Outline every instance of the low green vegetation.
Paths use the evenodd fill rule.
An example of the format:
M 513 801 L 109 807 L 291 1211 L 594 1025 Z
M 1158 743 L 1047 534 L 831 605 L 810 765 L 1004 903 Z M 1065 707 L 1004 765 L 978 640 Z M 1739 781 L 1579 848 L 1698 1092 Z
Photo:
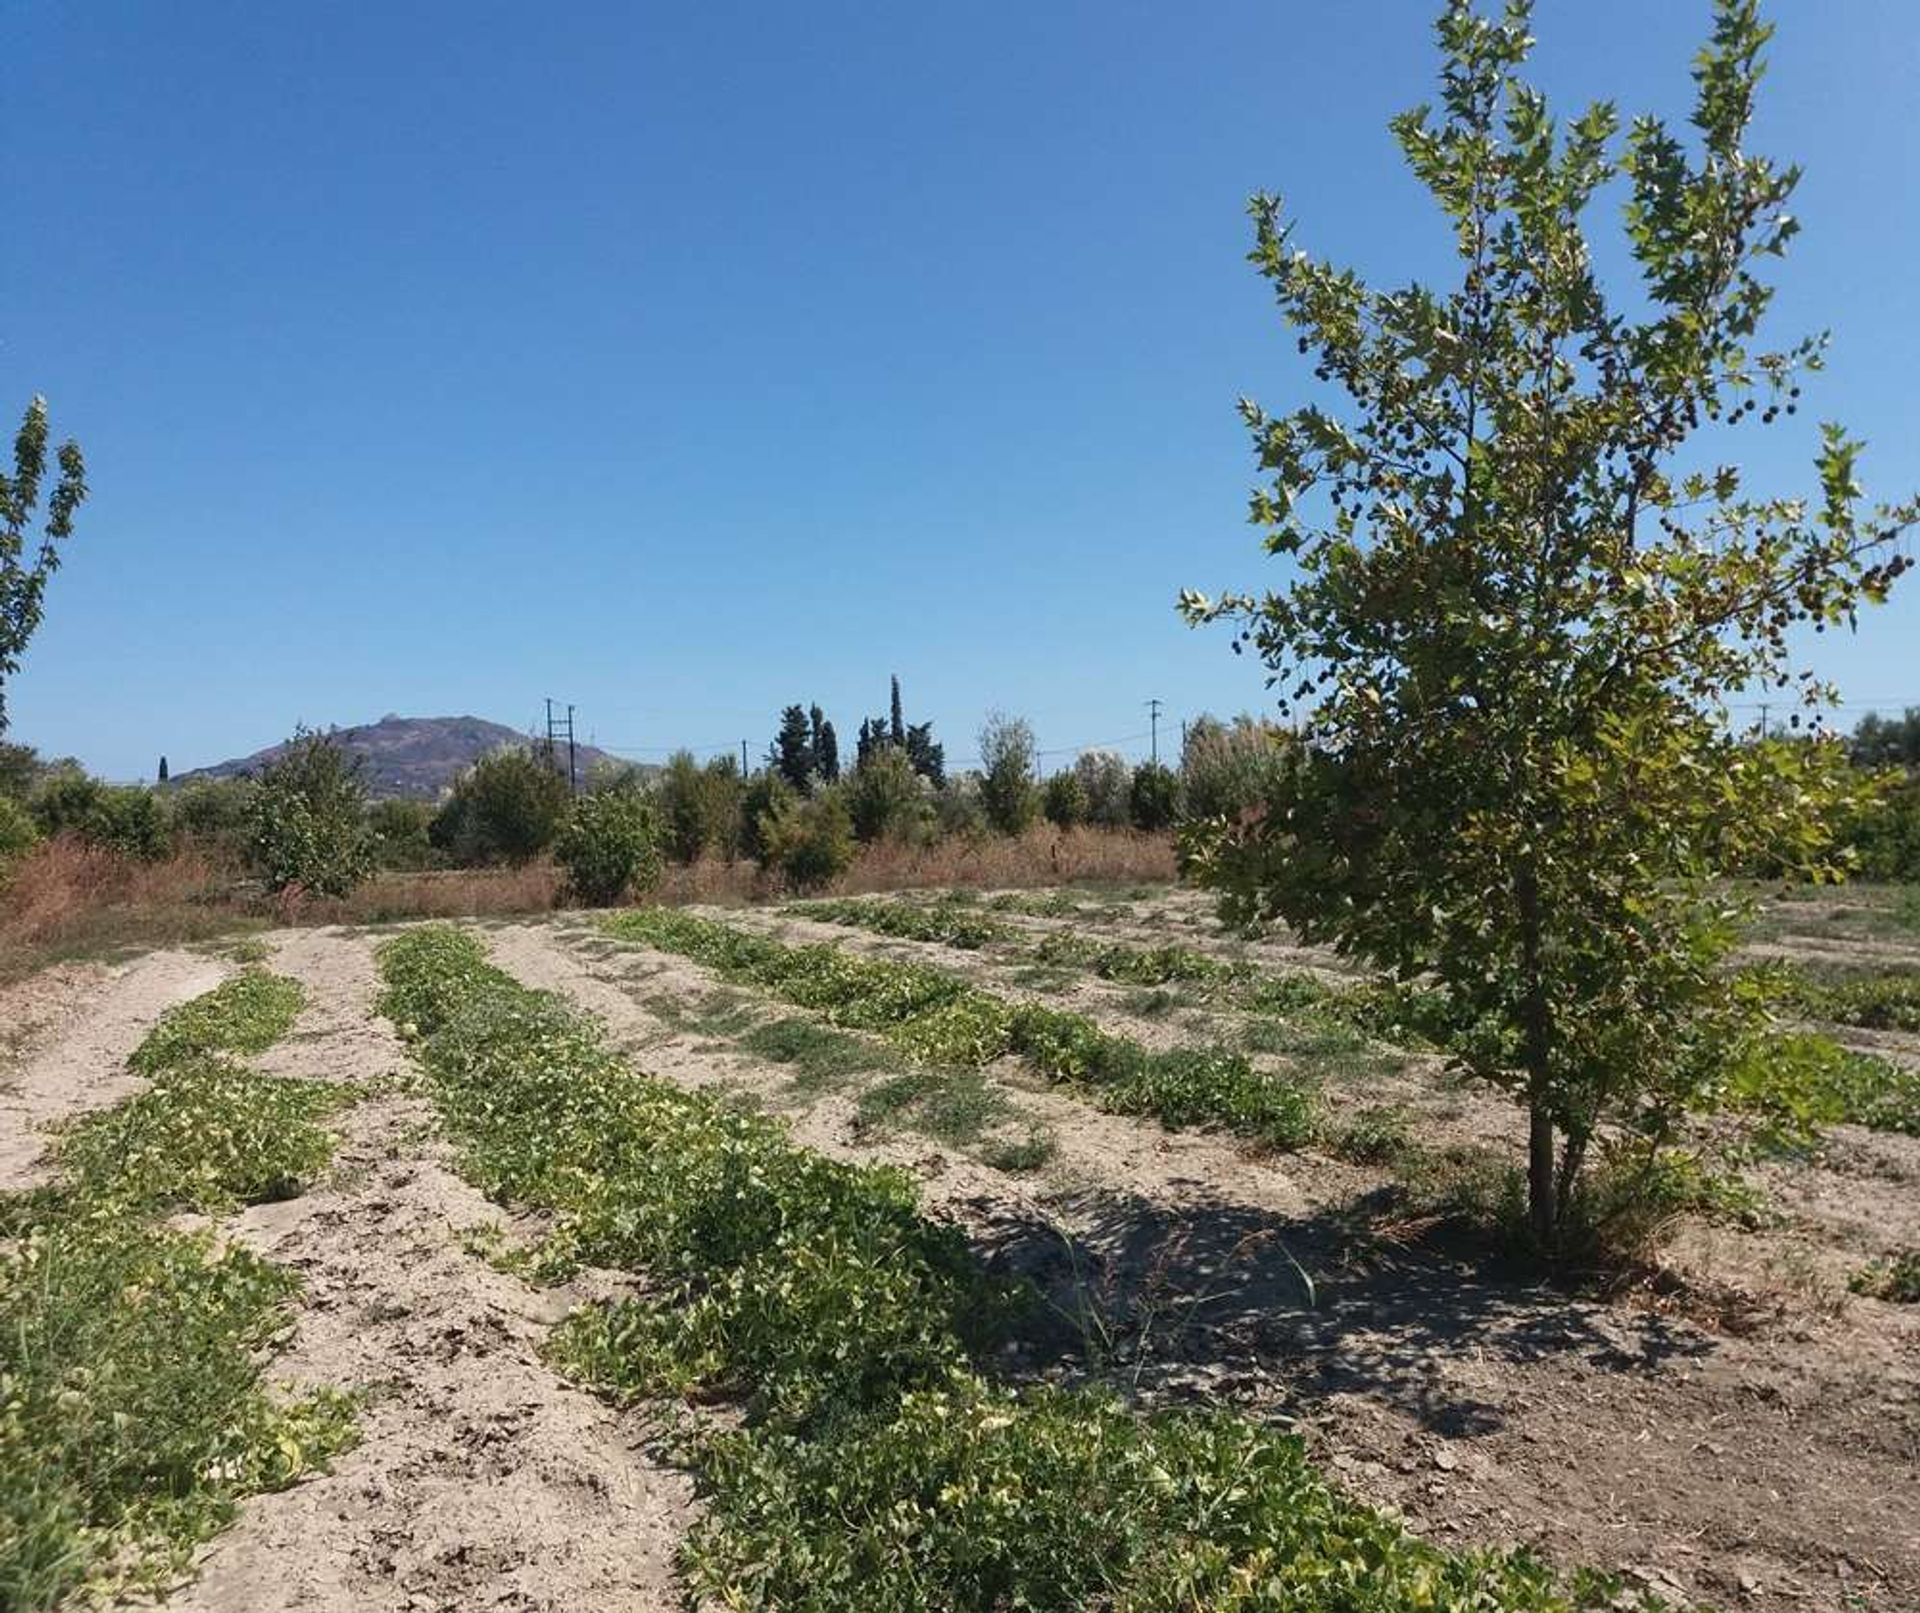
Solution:
M 1849 1283 L 1851 1291 L 1865 1296 L 1897 1303 L 1920 1303 L 1920 1250 L 1907 1249 L 1886 1260 L 1873 1262 L 1854 1274 Z
M 785 910 L 798 917 L 870 931 L 880 934 L 969 950 L 1012 939 L 1014 931 L 960 903 L 947 898 L 924 904 L 861 898 L 796 903 Z
M 1787 1011 L 1816 1021 L 1881 1030 L 1920 1031 L 1920 969 L 1888 970 L 1818 970 L 1806 966 L 1770 965 L 1757 973 L 1772 1000 Z
M 745 1420 L 725 1430 L 696 1424 L 677 1445 L 699 1472 L 706 1504 L 681 1553 L 689 1594 L 725 1606 L 905 1613 L 932 1605 L 1059 1610 L 1100 1607 L 1155 1613 L 1202 1607 L 1257 1613 L 1372 1613 L 1417 1606 L 1550 1613 L 1628 1605 L 1616 1583 L 1584 1573 L 1566 1581 L 1524 1554 L 1443 1553 L 1333 1489 L 1309 1465 L 1298 1437 L 1226 1415 L 1139 1414 L 1096 1389 L 1020 1389 L 995 1382 L 982 1367 L 1021 1314 L 1020 1296 L 985 1278 L 957 1233 L 922 1216 L 904 1175 L 834 1163 L 795 1147 L 778 1125 L 626 1069 L 581 1016 L 492 969 L 470 937 L 436 926 L 408 932 L 382 949 L 386 1009 L 407 1030 L 468 1171 L 494 1195 L 556 1210 L 583 1256 L 645 1274 L 649 1298 L 580 1310 L 550 1340 L 560 1364 L 615 1396 L 722 1395 L 744 1404 Z M 682 938 L 737 959 L 750 940 L 718 927 Z
M 238 1498 L 292 1482 L 353 1442 L 350 1406 L 324 1390 L 287 1402 L 268 1396 L 262 1375 L 298 1280 L 241 1248 L 158 1224 L 156 1213 L 181 1207 L 213 1212 L 293 1192 L 327 1163 L 333 1139 L 314 1123 L 344 1097 L 340 1090 L 250 1073 L 224 1056 L 261 1051 L 289 1026 L 301 1000 L 294 982 L 247 973 L 165 1016 L 131 1060 L 152 1085 L 123 1103 L 84 1117 L 59 1133 L 52 1151 L 64 1174 L 53 1186 L 0 1200 L 0 1608 L 48 1609 L 77 1594 L 91 1598 L 162 1587 L 185 1567 L 194 1548 L 230 1521 Z
M 675 910 L 652 908 L 623 913 L 607 921 L 608 934 L 693 958 L 732 981 L 753 986 L 840 1026 L 878 1033 L 924 1064 L 977 1069 L 1012 1053 L 1050 1079 L 1084 1088 L 1100 1107 L 1116 1113 L 1156 1116 L 1169 1127 L 1215 1125 L 1283 1147 L 1300 1147 L 1313 1133 L 1314 1104 L 1310 1090 L 1296 1081 L 1254 1070 L 1244 1055 L 1223 1049 L 1183 1049 L 1157 1053 L 1103 1030 L 1084 1016 L 1002 998 L 932 966 L 853 956 L 830 946 L 795 947 Z
M 1768 1033 L 1750 1038 L 1726 1069 L 1725 1098 L 1729 1108 L 1760 1119 L 1765 1139 L 1792 1147 L 1809 1147 L 1826 1127 L 1844 1123 L 1920 1136 L 1920 1069 L 1845 1048 L 1820 1033 Z
M 295 980 L 251 968 L 209 992 L 167 1012 L 131 1057 L 130 1068 L 149 1076 L 195 1059 L 223 1055 L 252 1055 L 264 1051 L 287 1033 L 304 1003 L 304 994 Z

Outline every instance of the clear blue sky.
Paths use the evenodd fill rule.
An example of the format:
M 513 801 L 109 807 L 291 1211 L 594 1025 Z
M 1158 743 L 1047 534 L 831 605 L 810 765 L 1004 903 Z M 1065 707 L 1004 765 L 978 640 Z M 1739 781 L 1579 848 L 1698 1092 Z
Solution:
M 1427 0 L 900 4 L 317 4 L 18 0 L 4 10 L 8 152 L 0 251 L 0 402 L 11 415 L 38 389 L 87 450 L 95 492 L 11 699 L 17 737 L 121 777 L 243 753 L 308 723 L 468 711 L 526 725 L 549 693 L 579 705 L 583 731 L 619 747 L 765 745 L 783 702 L 819 699 L 849 740 L 899 672 L 911 718 L 931 717 L 959 760 L 989 705 L 1028 715 L 1047 750 L 1143 734 L 1147 696 L 1179 715 L 1259 706 L 1260 670 L 1175 619 L 1175 590 L 1264 584 L 1271 570 L 1242 514 L 1254 470 L 1232 404 L 1243 391 L 1276 408 L 1298 395 L 1303 371 L 1244 257 L 1248 192 L 1283 191 L 1308 243 L 1389 282 L 1435 266 L 1444 236 L 1401 169 L 1384 122 L 1431 91 Z M 1808 168 L 1775 331 L 1834 325 L 1837 347 L 1796 436 L 1752 434 L 1752 454 L 1776 480 L 1810 457 L 1814 419 L 1836 413 L 1869 439 L 1869 489 L 1890 495 L 1920 487 L 1919 17 L 1911 0 L 1773 0 L 1779 32 L 1757 143 Z M 1683 114 L 1706 0 L 1540 0 L 1538 76 L 1552 91 Z M 1818 658 L 1855 701 L 1920 701 L 1920 578 Z

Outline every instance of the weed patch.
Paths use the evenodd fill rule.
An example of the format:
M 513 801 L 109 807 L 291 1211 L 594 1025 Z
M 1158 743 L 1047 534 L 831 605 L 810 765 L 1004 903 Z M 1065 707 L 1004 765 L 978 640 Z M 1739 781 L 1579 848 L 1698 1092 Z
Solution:
M 1920 1303 L 1920 1250 L 1904 1250 L 1889 1260 L 1873 1262 L 1854 1274 L 1849 1282 L 1850 1290 L 1859 1294 L 1896 1303 Z

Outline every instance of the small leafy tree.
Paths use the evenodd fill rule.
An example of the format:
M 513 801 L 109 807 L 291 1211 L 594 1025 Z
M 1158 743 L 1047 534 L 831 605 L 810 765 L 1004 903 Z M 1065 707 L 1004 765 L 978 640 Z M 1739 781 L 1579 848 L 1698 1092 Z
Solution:
M 1180 815 L 1182 799 L 1180 776 L 1164 764 L 1148 761 L 1139 764 L 1133 772 L 1129 795 L 1131 821 L 1136 828 L 1147 831 L 1158 831 L 1171 827 Z
M 767 842 L 767 825 L 800 798 L 798 792 L 777 769 L 770 767 L 762 770 L 746 782 L 740 797 L 738 840 L 741 854 L 763 865 L 770 861 Z
M 1244 715 L 1227 724 L 1205 714 L 1188 725 L 1183 742 L 1180 771 L 1183 813 L 1192 818 L 1234 817 L 1260 806 L 1288 770 L 1292 735 L 1278 724 Z
M 689 751 L 680 751 L 670 757 L 654 789 L 664 852 L 677 862 L 690 863 L 709 853 L 731 858 L 738 850 L 742 784 L 737 763 L 730 755 L 716 758 L 701 766 Z
M 590 793 L 576 800 L 554 844 L 554 857 L 567 874 L 569 894 L 588 905 L 606 906 L 651 891 L 658 885 L 662 872 L 657 821 L 652 805 L 636 790 L 614 789 Z
M 1131 797 L 1132 775 L 1124 759 L 1111 750 L 1089 750 L 1077 756 L 1073 770 L 1087 799 L 1087 822 L 1109 828 L 1125 827 L 1131 820 Z
M 1043 812 L 1048 821 L 1063 829 L 1079 826 L 1087 821 L 1088 807 L 1086 791 L 1077 773 L 1072 770 L 1064 770 L 1051 775 L 1044 790 Z
M 1763 685 L 1825 693 L 1791 663 L 1789 629 L 1847 625 L 1907 564 L 1893 548 L 1917 506 L 1862 510 L 1855 443 L 1838 425 L 1823 427 L 1814 501 L 1746 495 L 1736 468 L 1682 454 L 1695 434 L 1792 415 L 1823 338 L 1768 352 L 1749 347 L 1772 296 L 1760 275 L 1797 229 L 1786 205 L 1798 174 L 1743 148 L 1768 34 L 1753 0 L 1716 0 L 1712 38 L 1695 62 L 1694 142 L 1643 116 L 1623 139 L 1614 107 L 1596 104 L 1563 128 L 1519 73 L 1530 51 L 1527 0 L 1511 0 L 1497 21 L 1456 0 L 1441 14 L 1442 107 L 1408 112 L 1392 126 L 1409 166 L 1446 214 L 1461 263 L 1457 286 L 1383 291 L 1296 248 L 1276 199 L 1254 199 L 1254 261 L 1339 404 L 1315 400 L 1280 418 L 1242 403 L 1269 485 L 1251 503 L 1268 548 L 1296 567 L 1289 587 L 1262 597 L 1182 597 L 1190 620 L 1232 617 L 1305 719 L 1305 746 L 1259 822 L 1219 834 L 1198 865 L 1236 917 L 1283 916 L 1307 936 L 1407 975 L 1428 972 L 1452 1008 L 1464 1067 L 1515 1092 L 1530 1116 L 1528 1197 L 1536 1240 L 1558 1247 L 1597 1127 L 1610 1120 L 1657 1139 L 1684 1109 L 1709 1104 L 1751 1022 L 1720 964 L 1735 936 L 1714 876 L 1760 841 L 1786 866 L 1822 867 L 1841 780 L 1830 745 L 1752 746 L 1727 732 L 1727 697 Z M 1639 282 L 1617 301 L 1602 288 L 1583 218 L 1590 201 L 1614 184 L 1625 192 L 1625 239 Z
M 548 850 L 570 810 L 571 796 L 567 780 L 554 768 L 525 748 L 504 748 L 482 758 L 461 775 L 429 831 L 433 844 L 463 866 L 499 863 L 521 866 Z
M 914 771 L 904 751 L 888 744 L 873 751 L 865 763 L 856 768 L 846 786 L 847 805 L 855 837 L 865 844 L 879 840 L 922 841 L 930 837 L 934 814 L 926 786 Z
M 419 871 L 431 866 L 435 857 L 429 831 L 436 811 L 428 801 L 409 799 L 389 799 L 373 803 L 368 812 L 367 822 L 376 866 L 388 871 Z
M 371 836 L 366 825 L 366 792 L 359 763 L 328 736 L 301 729 L 261 771 L 251 804 L 250 853 L 270 889 L 277 891 L 295 889 L 320 895 L 344 896 L 369 875 L 373 865 Z
M 71 536 L 74 514 L 87 495 L 83 455 L 77 444 L 69 439 L 54 452 L 59 476 L 50 493 L 38 543 L 29 560 L 30 536 L 48 469 L 50 426 L 46 401 L 37 395 L 31 402 L 15 439 L 12 475 L 0 474 L 0 735 L 7 728 L 6 683 L 19 668 L 24 649 L 42 620 L 45 588 L 60 562 L 60 546 Z
M 791 888 L 800 891 L 819 890 L 832 882 L 851 865 L 857 850 L 850 816 L 841 790 L 823 790 L 812 798 L 794 797 L 762 818 L 764 863 L 778 870 Z
M 1039 792 L 1033 777 L 1035 761 L 1035 741 L 1030 725 L 1023 719 L 995 711 L 989 714 L 979 734 L 982 803 L 989 826 L 1003 834 L 1018 835 L 1030 827 L 1038 814 Z

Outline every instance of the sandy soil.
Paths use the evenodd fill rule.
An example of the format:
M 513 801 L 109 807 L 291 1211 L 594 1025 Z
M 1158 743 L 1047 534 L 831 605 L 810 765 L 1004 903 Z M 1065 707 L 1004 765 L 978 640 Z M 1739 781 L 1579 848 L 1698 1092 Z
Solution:
M 127 1059 L 166 1009 L 215 987 L 232 967 L 206 955 L 169 951 L 149 954 L 121 966 L 62 965 L 0 991 L 0 1021 L 17 1040 L 8 1065 L 0 1064 L 0 1187 L 16 1188 L 44 1179 L 45 1125 L 50 1121 L 114 1103 L 142 1084 L 124 1067 Z
M 1911 1235 L 1920 1202 L 1920 1143 L 1846 1131 L 1822 1168 L 1779 1178 L 1790 1224 L 1772 1243 L 1716 1229 L 1687 1258 L 1741 1272 L 1767 1250 L 1790 1249 L 1812 1275 L 1729 1333 L 1635 1302 L 1606 1303 L 1512 1280 L 1441 1251 L 1395 1248 L 1361 1236 L 1355 1212 L 1378 1176 L 1312 1155 L 1265 1157 L 1233 1141 L 1105 1115 L 1002 1070 L 1014 1099 L 1054 1131 L 1060 1152 L 1038 1173 L 1013 1176 L 918 1137 L 859 1131 L 849 1091 L 798 1101 L 783 1071 L 647 1007 L 662 997 L 694 1004 L 716 983 L 687 961 L 631 948 L 608 952 L 577 922 L 491 926 L 495 961 L 599 1014 L 641 1067 L 687 1085 L 738 1088 L 789 1114 L 798 1139 L 842 1158 L 894 1161 L 921 1177 L 931 1211 L 959 1223 L 990 1264 L 1033 1277 L 1060 1311 L 1006 1362 L 1013 1375 L 1105 1376 L 1154 1401 L 1229 1404 L 1300 1427 L 1321 1460 L 1358 1495 L 1403 1509 L 1416 1529 L 1454 1545 L 1534 1544 L 1557 1561 L 1625 1569 L 1673 1595 L 1765 1611 L 1920 1608 L 1920 1318 L 1912 1307 L 1833 1299 L 1831 1278 L 1864 1247 Z M 304 1197 L 237 1216 L 230 1233 L 301 1271 L 308 1288 L 277 1376 L 362 1392 L 364 1441 L 327 1476 L 249 1503 L 172 1602 L 213 1613 L 274 1609 L 662 1609 L 678 1606 L 670 1559 L 693 1506 L 687 1479 L 648 1455 L 638 1423 L 565 1386 L 537 1357 L 542 1333 L 584 1290 L 533 1292 L 463 1249 L 461 1233 L 502 1217 L 454 1174 L 423 1102 L 386 1085 L 342 1114 L 338 1168 Z M 131 1090 L 123 1059 L 163 1008 L 214 985 L 227 965 L 167 952 L 121 967 L 54 970 L 0 998 L 21 1046 L 0 1053 L 0 1180 L 24 1180 L 41 1145 L 29 1127 Z M 375 1014 L 371 941 L 342 931 L 275 936 L 273 965 L 307 985 L 310 1004 L 292 1034 L 260 1062 L 270 1072 L 361 1081 L 405 1069 L 402 1051 Z M 1162 921 L 1142 902 L 1128 923 L 1203 943 L 1183 897 Z M 1109 1018 L 1116 996 L 1102 987 L 1080 1001 Z
M 1168 1133 L 1054 1099 L 1060 1155 L 1035 1176 L 1016 1179 L 912 1141 L 863 1138 L 850 1126 L 851 1102 L 835 1096 L 793 1115 L 797 1136 L 842 1158 L 891 1158 L 920 1172 L 931 1207 L 959 1221 L 991 1260 L 1034 1277 L 1064 1306 L 1091 1302 L 1098 1327 L 1038 1368 L 1060 1374 L 1099 1369 L 1154 1397 L 1231 1403 L 1299 1425 L 1325 1463 L 1360 1495 L 1401 1508 L 1423 1533 L 1458 1544 L 1531 1544 L 1561 1563 L 1589 1563 L 1629 1572 L 1670 1595 L 1756 1609 L 1920 1607 L 1920 1550 L 1911 1495 L 1920 1470 L 1920 1322 L 1909 1308 L 1820 1297 L 1747 1315 L 1744 1334 L 1715 1331 L 1637 1302 L 1607 1303 L 1500 1278 L 1460 1259 L 1358 1244 L 1348 1211 L 1365 1174 L 1306 1156 L 1262 1160 L 1220 1138 Z M 712 990 L 714 979 L 683 961 L 647 952 L 603 953 L 589 932 L 539 924 L 493 931 L 495 960 L 530 983 L 562 990 L 605 1019 L 654 1073 L 690 1083 L 743 1085 L 778 1106 L 782 1074 L 662 1022 L 643 1003 Z M 1832 1216 L 1866 1221 L 1875 1210 L 1846 1184 L 1882 1183 L 1885 1211 L 1920 1178 L 1913 1140 L 1848 1133 L 1853 1171 L 1819 1173 Z

